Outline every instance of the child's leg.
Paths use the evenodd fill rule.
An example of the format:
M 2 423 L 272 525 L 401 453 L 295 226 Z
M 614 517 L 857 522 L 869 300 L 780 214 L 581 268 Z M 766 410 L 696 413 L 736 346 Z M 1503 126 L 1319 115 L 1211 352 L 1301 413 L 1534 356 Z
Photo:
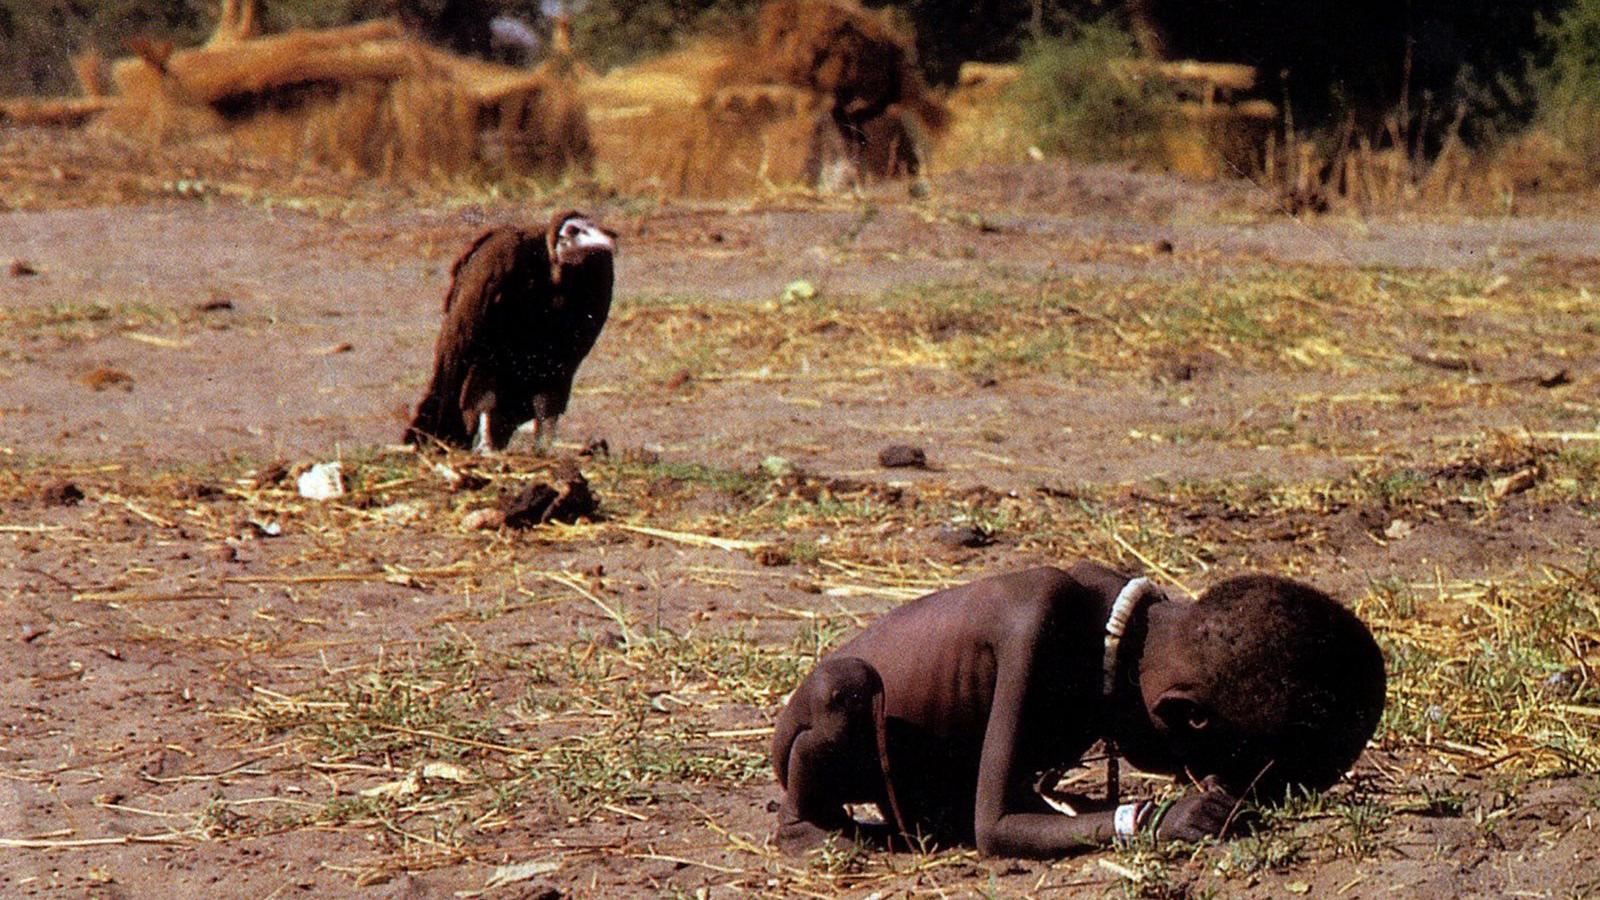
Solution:
M 883 688 L 880 676 L 867 662 L 851 657 L 824 658 L 796 691 L 778 721 L 774 735 L 773 762 L 786 796 L 779 814 L 778 844 L 786 852 L 798 852 L 820 844 L 830 833 L 847 829 L 852 823 L 843 806 L 848 803 L 878 802 L 886 817 L 899 817 L 887 785 L 886 761 L 882 744 Z

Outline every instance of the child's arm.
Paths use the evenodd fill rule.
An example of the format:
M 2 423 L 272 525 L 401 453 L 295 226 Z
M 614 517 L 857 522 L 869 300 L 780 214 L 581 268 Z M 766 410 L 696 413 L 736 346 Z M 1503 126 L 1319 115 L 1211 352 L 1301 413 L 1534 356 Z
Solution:
M 1018 742 L 1025 699 L 1034 673 L 1034 662 L 1055 601 L 1088 588 L 1065 573 L 1056 573 L 1041 594 L 1007 606 L 1007 621 L 997 623 L 994 650 L 997 669 L 995 690 L 980 757 L 975 814 L 975 839 L 982 856 L 1050 858 L 1111 842 L 1118 834 L 1116 810 L 1092 812 L 1073 817 L 1052 813 L 1022 811 L 1037 806 L 1027 774 L 1018 772 Z M 1219 834 L 1236 806 L 1235 799 L 1219 788 L 1214 787 L 1176 802 L 1157 825 L 1159 837 L 1189 840 Z M 1123 813 L 1125 833 L 1131 816 Z

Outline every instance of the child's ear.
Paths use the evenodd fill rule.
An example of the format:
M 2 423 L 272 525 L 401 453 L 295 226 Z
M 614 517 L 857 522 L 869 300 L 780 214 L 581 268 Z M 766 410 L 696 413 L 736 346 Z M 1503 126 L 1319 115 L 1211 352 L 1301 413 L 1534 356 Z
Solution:
M 1211 726 L 1213 717 L 1209 707 L 1185 691 L 1172 690 L 1163 694 L 1155 705 L 1153 712 L 1171 734 L 1190 735 L 1202 733 Z

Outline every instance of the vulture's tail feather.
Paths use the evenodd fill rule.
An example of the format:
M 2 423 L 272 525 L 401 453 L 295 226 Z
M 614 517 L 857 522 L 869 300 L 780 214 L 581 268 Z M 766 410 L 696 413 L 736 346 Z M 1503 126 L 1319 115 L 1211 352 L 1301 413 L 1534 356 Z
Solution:
M 403 441 L 408 444 L 423 446 L 430 438 L 455 447 L 468 447 L 470 440 L 459 412 L 446 394 L 435 388 L 431 388 L 418 405 L 414 418 L 406 430 Z

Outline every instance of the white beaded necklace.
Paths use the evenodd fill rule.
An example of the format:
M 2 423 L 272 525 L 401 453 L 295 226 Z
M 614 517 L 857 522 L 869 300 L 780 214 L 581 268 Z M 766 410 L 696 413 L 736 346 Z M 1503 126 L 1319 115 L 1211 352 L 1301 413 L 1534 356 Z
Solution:
M 1147 578 L 1141 577 L 1130 580 L 1116 597 L 1105 627 L 1102 691 L 1109 715 L 1110 705 L 1116 684 L 1120 644 L 1131 618 L 1141 603 L 1160 590 Z M 1109 801 L 1114 805 L 1118 802 L 1120 791 L 1120 775 L 1119 758 L 1115 738 L 1109 734 L 1104 737 L 1107 758 L 1107 790 Z

